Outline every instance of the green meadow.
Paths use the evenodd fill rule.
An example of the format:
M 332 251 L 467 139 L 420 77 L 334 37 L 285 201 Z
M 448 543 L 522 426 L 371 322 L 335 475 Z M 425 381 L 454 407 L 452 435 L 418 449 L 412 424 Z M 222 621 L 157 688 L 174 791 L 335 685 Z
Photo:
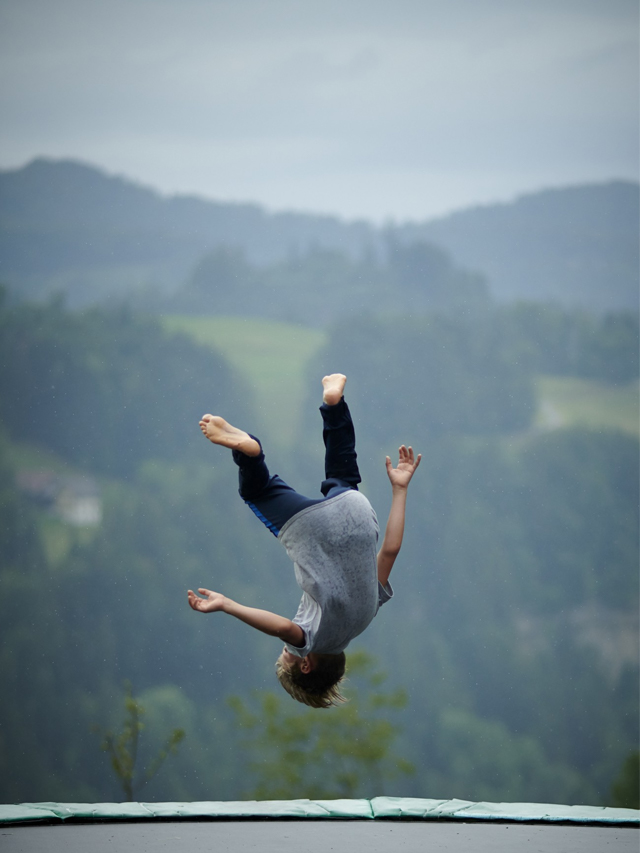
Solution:
M 609 385 L 596 381 L 571 377 L 541 376 L 537 378 L 538 406 L 536 425 L 543 428 L 555 428 L 578 425 L 596 429 L 615 429 L 638 436 L 639 430 L 639 412 L 640 388 L 637 380 L 623 385 Z
M 199 343 L 212 347 L 222 353 L 242 378 L 254 396 L 254 402 L 272 441 L 276 440 L 282 449 L 294 435 L 300 412 L 300 404 L 305 398 L 304 382 L 309 361 L 325 342 L 326 336 L 323 331 L 280 322 L 243 317 L 166 315 L 162 320 L 168 331 L 186 333 Z M 639 385 L 636 381 L 618 387 L 600 382 L 572 377 L 540 376 L 536 382 L 538 405 L 535 426 L 544 430 L 572 426 L 584 426 L 594 429 L 617 429 L 637 436 L 639 432 Z
M 200 344 L 209 346 L 223 354 L 242 379 L 253 395 L 254 403 L 265 429 L 269 432 L 270 440 L 284 449 L 295 436 L 302 401 L 306 396 L 304 385 L 308 362 L 324 343 L 327 335 L 320 330 L 274 321 L 243 317 L 213 316 L 196 317 L 180 315 L 167 315 L 162 320 L 167 331 L 186 333 Z

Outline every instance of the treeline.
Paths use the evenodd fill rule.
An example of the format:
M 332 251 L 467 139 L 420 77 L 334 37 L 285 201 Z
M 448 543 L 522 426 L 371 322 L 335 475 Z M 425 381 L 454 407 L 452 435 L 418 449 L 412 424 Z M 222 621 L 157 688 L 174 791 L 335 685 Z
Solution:
M 288 297 L 301 275 L 286 259 L 325 250 L 358 259 L 367 251 L 386 258 L 389 236 L 401 244 L 432 243 L 451 256 L 456 267 L 477 271 L 487 279 L 494 299 L 556 300 L 561 304 L 598 312 L 638 308 L 638 250 L 639 212 L 637 183 L 618 181 L 536 192 L 510 202 L 465 209 L 439 220 L 399 224 L 380 229 L 365 221 L 346 222 L 335 217 L 292 212 L 272 213 L 254 204 L 223 203 L 192 196 L 162 196 L 152 190 L 80 162 L 37 159 L 17 170 L 0 171 L 0 278 L 35 299 L 61 291 L 75 307 L 128 298 L 134 287 L 145 286 L 155 301 L 180 286 L 208 252 L 235 245 L 254 265 L 280 268 L 287 280 L 268 282 L 266 293 Z M 234 305 L 234 313 L 255 311 L 254 305 Z M 388 308 L 385 301 L 371 303 L 374 313 Z M 356 299 L 361 282 L 356 278 L 349 281 Z M 203 261 L 198 276 L 205 274 L 209 261 Z M 319 323 L 314 311 L 309 322 Z
M 635 374 L 637 325 L 626 315 L 596 320 L 578 315 L 573 326 L 587 331 L 573 363 L 548 351 L 561 310 L 532 305 L 500 310 L 483 324 L 456 323 L 441 316 L 403 322 L 371 319 L 334 328 L 318 361 L 318 374 L 339 362 L 349 375 L 349 401 L 355 415 L 361 459 L 379 460 L 401 442 L 411 441 L 426 457 L 412 487 L 408 528 L 396 579 L 396 605 L 402 607 L 402 630 L 394 626 L 393 615 L 383 610 L 384 630 L 372 633 L 375 652 L 392 661 L 396 683 L 409 686 L 410 704 L 417 712 L 409 741 L 427 785 L 446 796 L 495 797 L 495 790 L 509 790 L 509 798 L 541 799 L 555 789 L 554 800 L 603 802 L 606 798 L 607 778 L 635 746 L 637 657 L 627 644 L 636 628 L 638 529 L 638 440 L 621 434 L 575 429 L 541 432 L 531 429 L 534 406 L 532 383 L 535 368 L 552 373 L 581 375 L 598 362 L 601 376 L 625 378 Z M 382 467 L 368 465 L 365 486 L 383 521 L 388 488 Z M 604 342 L 616 339 L 620 348 L 616 354 Z M 459 782 L 450 785 L 452 760 Z M 519 337 L 510 333 L 518 322 L 523 331 Z
M 316 246 L 302 253 L 293 253 L 285 260 L 259 266 L 250 262 L 240 248 L 220 247 L 204 257 L 178 292 L 163 302 L 148 290 L 146 306 L 142 291 L 141 304 L 148 308 L 186 314 L 238 314 L 276 319 L 317 327 L 324 326 L 341 318 L 369 312 L 403 314 L 409 311 L 420 314 L 430 311 L 452 311 L 475 314 L 488 308 L 490 302 L 487 284 L 481 276 L 456 268 L 446 253 L 431 244 L 417 242 L 405 246 L 389 236 L 383 258 L 370 251 L 355 259 L 343 251 Z
M 613 384 L 625 383 L 639 376 L 638 340 L 639 330 L 638 318 L 629 312 L 597 317 L 551 305 L 521 303 L 489 311 L 479 317 L 461 317 L 456 314 L 405 315 L 351 318 L 333 326 L 325 350 L 317 357 L 327 370 L 338 363 L 354 377 L 369 435 L 380 441 L 395 439 L 398 426 L 412 425 L 430 437 L 514 433 L 531 427 L 536 407 L 534 378 L 540 374 L 594 379 Z
M 128 478 L 145 459 L 180 460 L 197 457 L 200 446 L 192 426 L 205 411 L 224 402 L 226 410 L 238 418 L 245 418 L 248 408 L 240 379 L 217 352 L 198 346 L 185 336 L 164 336 L 155 320 L 141 318 L 126 307 L 115 309 L 90 309 L 79 315 L 66 310 L 61 300 L 54 299 L 44 305 L 4 305 L 0 315 L 0 417 L 14 439 L 40 443 L 74 464 L 99 473 Z
M 187 769 L 169 761 L 162 778 L 177 799 L 225 797 L 225 780 L 234 775 L 234 764 L 228 752 L 233 734 L 225 724 L 225 695 L 238 690 L 238 668 L 242 662 L 242 682 L 260 684 L 266 665 L 263 644 L 226 622 L 200 619 L 187 607 L 186 588 L 218 581 L 232 596 L 257 598 L 260 582 L 274 583 L 274 574 L 263 561 L 259 582 L 251 532 L 240 521 L 240 509 L 228 508 L 235 483 L 221 479 L 217 472 L 158 463 L 150 465 L 129 484 L 102 482 L 104 520 L 98 529 L 72 528 L 37 507 L 14 489 L 16 467 L 11 464 L 12 446 L 3 441 L 1 617 L 4 641 L 0 658 L 3 688 L 0 695 L 2 802 L 57 800 L 102 801 L 122 797 L 93 728 L 115 728 L 121 723 L 123 686 L 129 680 L 151 713 L 141 744 L 141 765 L 146 762 L 146 748 L 154 752 L 156 727 L 183 727 L 189 734 L 180 756 Z
M 464 266 L 482 272 L 491 283 L 493 296 L 501 300 L 556 300 L 566 306 L 578 306 L 596 313 L 625 308 L 638 313 L 638 289 L 640 214 L 640 195 L 637 184 L 622 180 L 594 185 L 549 189 L 523 196 L 512 202 L 461 210 L 439 220 L 423 223 L 409 223 L 403 229 L 405 239 L 427 240 L 440 246 Z
M 524 364 L 537 373 L 594 379 L 613 384 L 626 382 L 637 378 L 640 372 L 639 337 L 639 323 L 637 314 L 632 310 L 596 315 L 581 310 L 564 308 L 557 305 L 531 302 L 521 302 L 499 309 L 496 315 L 496 335 L 513 360 Z
M 637 742 L 638 665 L 629 645 L 638 593 L 638 441 L 616 432 L 530 429 L 535 407 L 533 376 L 539 371 L 624 380 L 638 373 L 630 346 L 638 327 L 626 316 L 597 319 L 536 305 L 487 311 L 483 317 L 398 312 L 382 321 L 372 316 L 330 327 L 327 347 L 309 366 L 310 389 L 324 372 L 337 366 L 349 374 L 348 397 L 354 413 L 365 489 L 384 524 L 389 497 L 383 461 L 404 440 L 425 454 L 412 489 L 404 548 L 394 572 L 395 600 L 383 609 L 356 648 L 367 648 L 407 694 L 401 749 L 417 770 L 383 793 L 477 799 L 605 803 L 620 767 Z M 120 719 L 123 681 L 128 679 L 149 710 L 150 753 L 155 729 L 185 728 L 188 738 L 143 795 L 152 800 L 228 799 L 247 793 L 250 772 L 239 759 L 242 735 L 225 701 L 229 695 L 273 688 L 277 644 L 231 619 L 202 617 L 186 607 L 186 587 L 212 586 L 244 602 L 292 616 L 299 598 L 287 557 L 236 496 L 235 472 L 228 458 L 206 445 L 197 429 L 197 418 L 213 405 L 244 424 L 259 421 L 245 390 L 219 354 L 163 332 L 159 323 L 126 310 L 71 313 L 55 302 L 49 306 L 3 305 L 0 317 L 1 594 L 0 741 L 2 801 L 105 800 L 119 795 L 91 726 L 114 727 Z M 98 477 L 103 493 L 103 521 L 95 528 L 73 528 L 36 505 L 14 485 L 20 467 L 42 465 L 43 454 L 53 464 Z M 314 494 L 321 478 L 320 431 L 314 398 L 283 477 Z M 353 787 L 357 796 L 381 794 L 379 779 L 361 777 Z M 571 347 L 562 349 L 562 317 L 578 330 Z M 264 760 L 258 739 L 248 763 Z
M 244 420 L 248 410 L 246 389 L 216 349 L 200 347 L 183 335 L 164 335 L 155 319 L 141 316 L 125 306 L 115 309 L 90 308 L 81 313 L 69 312 L 58 298 L 44 305 L 11 303 L 0 291 L 0 418 L 14 438 L 42 443 L 71 462 L 105 474 L 126 477 L 145 459 L 183 460 L 200 458 L 201 447 L 192 425 L 205 410 L 222 402 L 231 419 Z M 379 318 L 365 315 L 350 317 L 332 326 L 330 344 L 317 358 L 330 366 L 338 363 L 358 378 L 358 387 L 367 389 L 364 414 L 370 435 L 381 441 L 388 437 L 390 423 L 417 424 L 430 436 L 512 433 L 530 427 L 535 409 L 533 378 L 537 374 L 586 377 L 616 384 L 639 377 L 639 319 L 629 312 L 598 317 L 553 306 L 525 302 L 469 316 L 457 312 L 401 313 L 402 301 L 396 313 Z M 395 412 L 392 420 L 376 418 L 376 409 Z M 47 425 L 43 430 L 40 413 L 46 413 Z
M 187 606 L 185 590 L 218 580 L 232 596 L 258 598 L 262 584 L 275 589 L 276 564 L 273 553 L 259 560 L 259 531 L 246 524 L 246 509 L 236 497 L 235 473 L 209 453 L 196 424 L 203 411 L 218 407 L 243 421 L 250 419 L 250 404 L 240 382 L 220 356 L 183 338 L 165 335 L 157 323 L 123 311 L 91 310 L 78 316 L 53 303 L 46 306 L 4 306 L 1 317 L 1 429 L 0 620 L 4 630 L 0 658 L 0 755 L 3 802 L 50 799 L 108 800 L 119 795 L 93 727 L 112 728 L 119 723 L 124 680 L 130 680 L 139 696 L 151 696 L 150 712 L 188 726 L 190 739 L 181 752 L 188 763 L 190 783 L 182 785 L 179 769 L 169 787 L 179 799 L 225 796 L 225 780 L 234 775 L 234 764 L 227 754 L 232 735 L 226 722 L 225 695 L 238 689 L 238 668 L 242 662 L 242 682 L 259 684 L 264 677 L 268 644 L 227 622 L 200 620 Z M 18 487 L 19 472 L 44 468 L 96 477 L 101 487 L 103 521 L 95 528 L 72 527 Z M 211 771 L 197 778 L 200 759 L 210 762 Z
M 389 235 L 384 255 L 366 254 L 357 261 L 343 252 L 318 247 L 284 261 L 264 266 L 252 265 L 240 249 L 221 248 L 204 257 L 182 288 L 164 301 L 151 291 L 138 293 L 138 305 L 148 310 L 192 314 L 220 314 L 257 316 L 315 326 L 344 323 L 345 328 L 358 327 L 362 317 L 389 318 L 389 325 L 405 329 L 413 336 L 427 314 L 437 314 L 440 320 L 432 324 L 431 338 L 440 335 L 445 346 L 473 346 L 482 349 L 486 344 L 502 352 L 504 359 L 538 373 L 577 376 L 611 382 L 623 382 L 638 376 L 638 316 L 632 310 L 597 315 L 551 303 L 521 302 L 496 307 L 490 298 L 487 283 L 482 276 L 457 268 L 445 252 L 426 242 L 401 243 Z M 451 318 L 446 331 L 445 317 Z

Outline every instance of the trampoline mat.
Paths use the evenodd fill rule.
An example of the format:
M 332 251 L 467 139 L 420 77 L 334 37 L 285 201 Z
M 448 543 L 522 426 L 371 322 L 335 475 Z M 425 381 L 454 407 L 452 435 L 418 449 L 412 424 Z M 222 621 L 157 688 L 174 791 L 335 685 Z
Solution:
M 268 853 L 348 851 L 354 853 L 419 853 L 438 851 L 454 853 L 498 853 L 517 850 L 556 853 L 590 853 L 639 851 L 640 829 L 631 826 L 565 825 L 532 823 L 399 820 L 307 820 L 170 820 L 40 824 L 0 826 L 0 849 L 5 853 L 118 853 L 155 853 L 160 850 L 175 853 L 221 853 L 241 851 L 258 851 Z

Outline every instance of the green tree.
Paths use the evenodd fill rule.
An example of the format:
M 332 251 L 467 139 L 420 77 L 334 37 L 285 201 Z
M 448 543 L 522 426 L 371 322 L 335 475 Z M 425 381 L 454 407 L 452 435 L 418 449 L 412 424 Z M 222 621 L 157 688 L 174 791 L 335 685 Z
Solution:
M 222 357 L 206 347 L 198 346 L 185 336 L 168 334 L 156 320 L 137 316 L 127 309 L 96 308 L 78 313 L 68 312 L 61 302 L 53 300 L 45 305 L 0 306 L 0 417 L 11 439 L 41 444 L 73 464 L 111 476 L 130 478 L 140 463 L 151 458 L 175 461 L 183 457 L 200 458 L 201 448 L 199 430 L 193 428 L 205 407 L 221 407 L 240 420 L 247 411 L 240 382 Z M 47 412 L 47 430 L 43 430 L 34 412 Z
M 555 375 L 578 376 L 616 384 L 630 381 L 638 377 L 639 366 L 638 347 L 639 325 L 637 316 L 632 310 L 613 313 L 600 317 L 579 309 L 571 309 L 551 303 L 517 302 L 500 308 L 496 312 L 497 333 L 504 348 L 515 362 L 527 364 L 534 372 Z
M 491 305 L 489 290 L 486 280 L 479 274 L 456 267 L 448 253 L 438 246 L 422 241 L 402 242 L 396 239 L 393 233 L 389 231 L 387 239 L 388 266 L 386 271 L 391 285 L 390 289 L 395 296 L 399 294 L 412 304 L 412 311 L 420 313 L 439 312 L 473 315 L 486 311 Z
M 628 756 L 623 765 L 619 774 L 612 787 L 611 805 L 617 807 L 625 808 L 640 809 L 640 751 L 637 750 Z
M 349 656 L 349 673 L 359 678 L 362 684 L 346 705 L 328 712 L 292 707 L 289 699 L 277 695 L 272 691 L 260 691 L 253 709 L 235 695 L 229 699 L 237 724 L 245 734 L 243 742 L 251 757 L 249 764 L 255 783 L 248 795 L 261 799 L 308 797 L 314 799 L 381 795 L 385 782 L 400 774 L 412 774 L 415 770 L 411 763 L 399 756 L 391 754 L 391 744 L 401 729 L 387 718 L 387 712 L 398 711 L 406 705 L 406 693 L 402 690 L 383 692 L 380 687 L 386 676 L 374 670 L 373 658 L 361 651 Z
M 532 736 L 513 733 L 500 720 L 483 718 L 472 712 L 452 708 L 444 710 L 439 717 L 430 721 L 431 759 L 425 773 L 429 788 L 438 791 L 440 795 L 480 801 L 548 801 L 551 788 L 555 793 L 555 802 L 594 802 L 595 793 L 583 775 L 570 765 L 546 754 L 541 743 Z
M 122 730 L 118 735 L 109 730 L 104 733 L 101 748 L 110 755 L 112 767 L 121 785 L 127 801 L 134 800 L 134 789 L 139 790 L 155 776 L 170 753 L 175 753 L 178 746 L 185 736 L 184 729 L 175 728 L 166 739 L 164 745 L 145 769 L 141 778 L 135 779 L 140 732 L 145 728 L 142 719 L 146 709 L 134 698 L 131 686 L 127 681 L 125 685 L 125 719 Z
M 341 364 L 350 381 L 349 401 L 359 426 L 358 438 L 384 444 L 394 442 L 409 429 L 431 440 L 442 436 L 485 435 L 522 431 L 530 426 L 535 409 L 533 377 L 528 367 L 517 362 L 503 345 L 495 318 L 489 316 L 481 322 L 458 316 L 432 314 L 427 316 L 389 314 L 383 318 L 363 316 L 346 319 L 328 330 L 327 344 L 312 364 L 313 373 L 329 372 L 331 364 Z M 307 406 L 303 418 L 313 413 L 312 407 Z M 304 420 L 305 428 L 311 431 L 311 424 Z

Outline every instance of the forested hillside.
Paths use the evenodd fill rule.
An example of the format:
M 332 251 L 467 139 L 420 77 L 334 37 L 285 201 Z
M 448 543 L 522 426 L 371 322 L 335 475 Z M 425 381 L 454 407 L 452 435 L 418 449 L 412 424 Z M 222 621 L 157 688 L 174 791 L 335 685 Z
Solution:
M 375 313 L 385 311 L 393 301 L 396 287 L 404 298 L 408 287 L 418 298 L 417 311 L 450 305 L 448 289 L 452 278 L 465 279 L 464 304 L 475 308 L 487 293 L 501 300 L 545 300 L 597 312 L 637 309 L 640 223 L 637 184 L 621 182 L 544 191 L 501 204 L 457 212 L 446 219 L 377 228 L 365 222 L 345 222 L 332 217 L 293 212 L 271 213 L 256 205 L 224 203 L 191 196 L 164 197 L 152 190 L 78 162 L 38 159 L 17 170 L 0 172 L 0 280 L 22 295 L 39 299 L 61 291 L 73 306 L 127 300 L 137 293 L 146 309 L 181 290 L 178 301 L 199 311 L 212 278 L 238 277 L 243 312 L 250 294 L 254 314 L 258 303 L 276 319 L 326 322 L 362 310 L 365 303 Z M 226 310 L 232 295 L 217 294 L 211 309 Z M 316 293 L 300 306 L 297 291 L 308 286 Z M 340 292 L 343 298 L 334 305 L 333 292 Z M 461 290 L 452 302 L 459 304 Z
M 393 316 L 375 317 L 375 311 L 325 326 L 324 345 L 297 362 L 308 392 L 294 403 L 301 416 L 287 445 L 274 436 L 276 470 L 303 491 L 317 495 L 322 463 L 318 402 L 319 378 L 330 369 L 346 371 L 365 489 L 383 525 L 390 500 L 383 459 L 405 441 L 425 455 L 411 488 L 405 543 L 392 577 L 397 594 L 348 652 L 366 649 L 408 700 L 373 710 L 380 687 L 363 681 L 353 707 L 397 731 L 395 755 L 412 761 L 416 772 L 395 778 L 359 767 L 351 793 L 605 804 L 624 761 L 638 745 L 638 438 L 620 431 L 575 427 L 543 430 L 535 426 L 538 376 L 581 377 L 606 387 L 637 387 L 637 319 L 633 314 L 597 315 L 539 305 L 417 311 L 402 299 Z M 292 616 L 299 596 L 285 552 L 237 497 L 234 468 L 227 454 L 203 441 L 196 423 L 203 411 L 218 411 L 261 436 L 268 451 L 282 413 L 277 400 L 252 395 L 252 376 L 231 367 L 214 335 L 203 344 L 170 330 L 173 324 L 123 308 L 71 311 L 58 301 L 36 306 L 14 300 L 5 300 L 0 317 L 1 576 L 0 751 L 2 801 L 98 801 L 122 798 L 95 730 L 120 725 L 126 679 L 148 710 L 141 763 L 148 762 L 169 728 L 184 728 L 186 740 L 139 797 L 151 800 L 233 799 L 257 791 L 262 761 L 273 760 L 274 742 L 246 741 L 237 699 L 254 708 L 254 691 L 279 690 L 272 668 L 280 645 L 228 617 L 195 615 L 186 604 L 186 589 L 209 585 L 244 602 Z M 101 513 L 80 524 L 63 499 L 77 478 L 93 482 Z M 320 711 L 292 707 L 301 730 Z M 284 352 L 292 363 L 303 357 L 291 347 Z
M 405 239 L 430 241 L 444 248 L 462 265 L 481 272 L 491 283 L 493 294 L 501 300 L 523 299 L 549 301 L 601 311 L 613 308 L 638 309 L 638 288 L 640 216 L 640 193 L 637 183 L 619 181 L 598 185 L 549 190 L 521 197 L 515 202 L 476 208 L 458 212 L 440 220 L 406 226 L 402 233 Z
M 222 203 L 193 196 L 163 197 L 155 191 L 119 177 L 109 176 L 92 166 L 72 161 L 38 159 L 19 170 L 0 172 L 0 279 L 27 294 L 37 296 L 62 290 L 75 305 L 85 305 L 111 298 L 121 299 L 140 287 L 149 287 L 157 295 L 180 286 L 204 254 L 219 246 L 241 247 L 253 262 L 267 263 L 287 257 L 291 253 L 316 245 L 356 254 L 372 242 L 373 229 L 365 223 L 344 223 L 335 218 L 291 213 L 272 214 L 253 204 Z
M 431 310 L 477 315 L 488 309 L 490 300 L 487 284 L 480 276 L 455 267 L 448 256 L 436 247 L 421 243 L 405 245 L 390 241 L 387 261 L 377 261 L 371 254 L 355 260 L 336 250 L 313 248 L 306 253 L 281 262 L 260 267 L 249 263 L 241 250 L 222 248 L 205 255 L 181 289 L 163 301 L 148 293 L 141 294 L 138 304 L 147 310 L 202 315 L 217 314 L 228 315 L 241 314 L 298 323 L 312 327 L 322 327 L 343 317 L 352 318 L 373 312 L 397 315 L 406 313 L 409 307 L 418 314 Z

